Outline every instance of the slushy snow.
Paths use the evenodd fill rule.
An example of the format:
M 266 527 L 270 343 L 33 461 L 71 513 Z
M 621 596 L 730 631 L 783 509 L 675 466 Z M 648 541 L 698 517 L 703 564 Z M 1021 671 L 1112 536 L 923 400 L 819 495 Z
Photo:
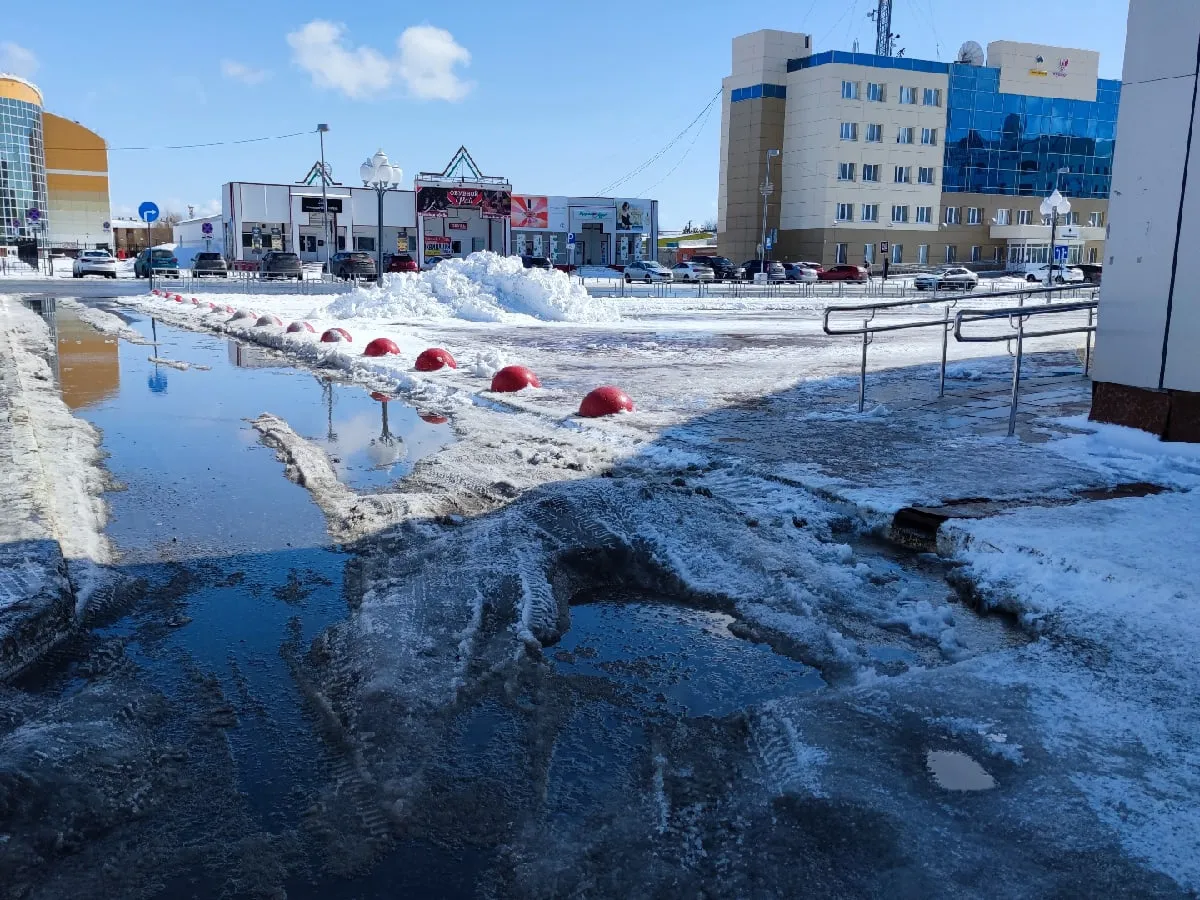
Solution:
M 618 320 L 620 316 L 613 302 L 591 297 L 584 286 L 563 273 L 555 270 L 525 269 L 519 257 L 505 257 L 489 252 L 479 252 L 462 259 L 448 259 L 432 270 L 416 274 L 385 277 L 383 287 L 361 288 L 332 302 L 325 311 L 331 316 L 340 319 L 436 320 L 457 319 L 481 322 L 499 322 L 532 320 L 579 322 L 605 322 Z

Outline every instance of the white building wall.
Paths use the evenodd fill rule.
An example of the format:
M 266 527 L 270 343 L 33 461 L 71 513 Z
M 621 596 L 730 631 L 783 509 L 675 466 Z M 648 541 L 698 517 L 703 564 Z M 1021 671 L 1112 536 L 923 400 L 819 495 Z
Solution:
M 1196 288 L 1192 260 L 1200 240 L 1200 118 L 1192 105 L 1197 78 L 1197 50 L 1200 45 L 1200 5 L 1193 0 L 1130 0 L 1118 135 L 1109 212 L 1110 228 L 1101 294 L 1094 376 L 1096 380 L 1152 389 L 1200 390 L 1200 293 Z M 1190 127 L 1194 127 L 1181 229 L 1177 228 Z M 1171 276 L 1177 261 L 1177 277 L 1172 297 Z M 1167 356 L 1164 374 L 1163 351 L 1168 329 Z
M 941 186 L 948 93 L 948 75 L 833 63 L 795 71 L 788 75 L 784 147 L 781 230 L 827 228 L 834 223 L 838 203 L 854 203 L 854 221 L 838 225 L 844 229 L 889 227 L 892 205 L 909 205 L 909 224 L 893 226 L 899 231 L 936 231 L 941 218 Z M 942 106 L 921 106 L 922 92 L 926 87 L 942 91 Z M 865 203 L 880 205 L 878 223 L 861 223 L 861 206 Z M 886 84 L 886 101 L 880 102 L 866 100 L 869 82 Z M 862 166 L 876 164 L 881 165 L 880 183 L 862 182 Z M 842 99 L 842 80 L 859 82 L 860 100 Z M 894 169 L 901 165 L 911 167 L 912 184 L 894 184 Z M 840 135 L 842 122 L 858 124 L 858 141 L 842 141 Z M 839 163 L 855 163 L 855 182 L 838 181 Z M 932 225 L 915 224 L 917 206 L 932 206 Z M 918 93 L 916 105 L 900 104 L 900 87 L 914 87 Z M 882 143 L 866 142 L 868 124 L 883 125 Z M 917 184 L 919 167 L 934 168 L 934 185 Z M 896 142 L 901 127 L 913 127 L 915 144 L 903 145 Z M 937 129 L 937 145 L 928 147 L 920 143 L 923 128 Z

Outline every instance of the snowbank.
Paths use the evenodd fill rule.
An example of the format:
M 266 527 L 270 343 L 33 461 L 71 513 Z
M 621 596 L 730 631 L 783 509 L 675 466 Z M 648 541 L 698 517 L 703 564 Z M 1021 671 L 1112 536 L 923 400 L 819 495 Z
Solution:
M 338 319 L 460 319 L 485 322 L 519 321 L 523 318 L 551 321 L 586 322 L 606 322 L 620 319 L 619 313 L 611 302 L 592 298 L 584 287 L 561 272 L 524 268 L 519 257 L 503 257 L 490 252 L 480 252 L 463 259 L 450 259 L 428 272 L 386 278 L 383 287 L 362 288 L 332 302 L 326 309 L 327 314 Z

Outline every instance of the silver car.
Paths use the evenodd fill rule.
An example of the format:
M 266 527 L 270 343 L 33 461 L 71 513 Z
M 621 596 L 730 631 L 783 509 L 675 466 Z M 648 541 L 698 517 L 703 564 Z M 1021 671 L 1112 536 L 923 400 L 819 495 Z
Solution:
M 668 282 L 673 280 L 672 271 L 656 261 L 643 261 L 634 262 L 626 265 L 624 272 L 625 282 L 642 281 L 647 283 L 656 282 Z
M 107 250 L 84 250 L 75 259 L 72 266 L 72 274 L 74 278 L 81 278 L 87 275 L 98 275 L 109 278 L 117 278 L 116 261 Z

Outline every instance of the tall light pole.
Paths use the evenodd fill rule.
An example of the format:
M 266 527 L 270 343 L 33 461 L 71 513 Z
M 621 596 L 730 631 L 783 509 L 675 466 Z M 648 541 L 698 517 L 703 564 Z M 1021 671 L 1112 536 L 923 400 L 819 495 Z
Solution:
M 773 192 L 774 188 L 770 178 L 770 171 L 771 159 L 780 155 L 780 149 L 768 149 L 766 155 L 766 174 L 760 190 L 763 200 L 762 225 L 760 237 L 760 252 L 759 257 L 763 265 L 762 272 L 766 272 L 765 265 L 767 258 L 766 235 L 767 211 L 768 201 Z
M 378 200 L 377 233 L 377 281 L 381 286 L 383 278 L 383 225 L 384 195 L 387 190 L 397 187 L 402 176 L 402 171 L 399 167 L 391 165 L 386 154 L 380 149 L 360 166 L 360 176 L 364 186 L 371 187 L 377 192 Z
M 321 182 L 324 220 L 323 232 L 324 236 L 325 257 L 324 262 L 326 272 L 329 268 L 330 254 L 330 229 L 329 212 L 327 196 L 327 175 L 324 150 L 324 134 L 330 130 L 328 124 L 320 123 L 316 127 L 319 135 L 320 147 Z
M 1051 220 L 1050 258 L 1047 273 L 1047 286 L 1052 286 L 1053 281 L 1056 246 L 1057 219 L 1060 212 L 1065 215 L 1069 214 L 1071 210 L 1071 204 L 1060 192 L 1058 188 L 1059 179 L 1062 174 L 1069 173 L 1069 168 L 1061 168 L 1056 171 L 1055 188 L 1052 194 L 1043 200 L 1040 206 L 1040 210 L 1043 216 L 1049 216 Z M 1062 270 L 1065 283 L 1065 259 Z

